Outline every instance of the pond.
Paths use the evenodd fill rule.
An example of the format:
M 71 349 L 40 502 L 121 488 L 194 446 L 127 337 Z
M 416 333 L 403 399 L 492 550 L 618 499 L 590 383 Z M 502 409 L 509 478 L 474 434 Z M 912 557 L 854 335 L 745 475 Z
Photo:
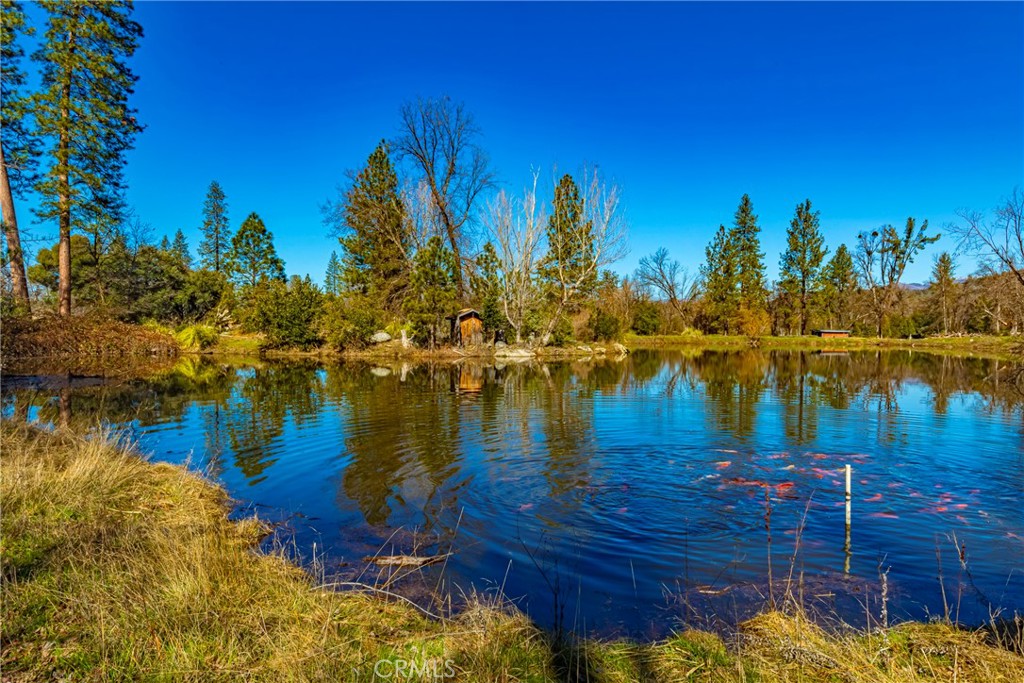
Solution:
M 183 358 L 173 370 L 145 381 L 55 383 L 44 378 L 4 378 L 4 416 L 45 421 L 105 422 L 125 427 L 151 457 L 203 469 L 223 484 L 245 514 L 255 513 L 280 525 L 270 541 L 331 581 L 373 584 L 404 595 L 436 611 L 455 606 L 468 594 L 504 595 L 542 625 L 591 635 L 657 637 L 684 624 L 722 629 L 788 595 L 815 613 L 859 626 L 881 618 L 883 591 L 889 620 L 948 615 L 966 623 L 981 623 L 995 610 L 1024 611 L 1024 403 L 1018 367 L 996 360 L 894 352 L 640 351 L 622 359 L 512 364 L 373 364 Z M 445 562 L 415 570 L 380 567 L 364 560 L 371 555 L 450 554 Z M 852 465 L 852 526 L 846 538 L 844 467 Z M 451 596 L 451 605 L 432 602 L 437 595 Z

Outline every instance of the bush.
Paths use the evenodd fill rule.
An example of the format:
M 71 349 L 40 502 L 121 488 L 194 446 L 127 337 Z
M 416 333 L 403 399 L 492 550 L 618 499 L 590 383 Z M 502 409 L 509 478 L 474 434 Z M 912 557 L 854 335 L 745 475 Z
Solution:
M 622 325 L 622 321 L 615 315 L 598 307 L 591 316 L 588 325 L 594 340 L 599 341 L 611 341 L 617 339 L 621 333 Z
M 253 310 L 251 322 L 255 330 L 265 334 L 268 346 L 274 348 L 293 348 L 308 349 L 321 344 L 320 320 L 323 315 L 323 294 L 307 275 L 305 279 L 294 276 L 288 285 L 275 281 L 254 291 L 250 299 Z
M 644 336 L 657 334 L 660 330 L 661 326 L 661 315 L 659 307 L 654 302 L 646 301 L 637 305 L 634 315 L 632 327 L 633 331 L 640 335 Z
M 321 326 L 322 334 L 327 344 L 336 349 L 360 348 L 366 345 L 369 339 L 380 327 L 380 313 L 366 297 L 357 295 L 350 295 L 339 297 L 331 295 L 326 299 Z

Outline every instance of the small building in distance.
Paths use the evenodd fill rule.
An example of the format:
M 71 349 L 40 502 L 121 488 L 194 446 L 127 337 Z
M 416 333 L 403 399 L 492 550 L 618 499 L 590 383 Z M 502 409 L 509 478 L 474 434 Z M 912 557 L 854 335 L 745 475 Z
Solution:
M 818 329 L 819 330 L 812 330 L 813 335 L 823 338 L 849 338 L 852 333 L 848 330 Z
M 481 345 L 483 341 L 483 325 L 481 315 L 476 310 L 467 308 L 461 310 L 453 316 L 449 316 L 451 323 L 451 343 L 463 346 L 472 345 Z

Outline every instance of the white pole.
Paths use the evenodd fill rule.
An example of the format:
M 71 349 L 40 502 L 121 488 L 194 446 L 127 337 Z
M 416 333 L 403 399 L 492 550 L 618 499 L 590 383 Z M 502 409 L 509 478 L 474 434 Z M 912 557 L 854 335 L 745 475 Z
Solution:
M 845 537 L 844 550 L 845 554 L 844 571 L 848 574 L 850 570 L 851 542 L 851 504 L 852 500 L 851 477 L 851 466 L 846 463 L 845 468 Z

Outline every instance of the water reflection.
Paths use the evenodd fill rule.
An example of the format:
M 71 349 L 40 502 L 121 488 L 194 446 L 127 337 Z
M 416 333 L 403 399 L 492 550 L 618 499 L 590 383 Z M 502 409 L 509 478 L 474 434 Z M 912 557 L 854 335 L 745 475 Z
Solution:
M 862 591 L 883 557 L 894 558 L 895 603 L 910 617 L 941 610 L 941 590 L 934 578 L 936 546 L 952 531 L 972 549 L 972 585 L 1007 609 L 1024 608 L 1024 578 L 1012 571 L 1024 549 L 1024 399 L 1017 366 L 994 360 L 896 352 L 819 353 L 747 350 L 738 352 L 639 352 L 624 359 L 550 363 L 385 365 L 252 361 L 236 364 L 191 356 L 148 380 L 105 381 L 6 377 L 3 390 L 3 414 L 11 419 L 129 425 L 154 457 L 200 466 L 221 479 L 235 497 L 295 521 L 296 545 L 318 545 L 357 572 L 358 558 L 388 542 L 402 550 L 457 549 L 446 570 L 456 584 L 483 586 L 500 584 L 542 623 L 552 625 L 567 608 L 579 612 L 593 629 L 645 634 L 650 624 L 693 617 L 693 604 L 678 594 L 725 595 L 733 602 L 762 593 L 766 559 L 763 511 L 767 492 L 777 527 L 772 555 L 783 567 L 791 559 L 795 527 L 808 515 L 801 565 L 807 575 L 834 592 L 833 579 Z M 840 469 L 851 462 L 856 472 L 852 560 L 843 553 Z M 982 619 L 992 600 L 988 596 L 963 608 Z M 588 599 L 550 595 L 554 584 Z M 835 610 L 864 610 L 856 600 Z M 394 532 L 417 530 L 415 542 Z

